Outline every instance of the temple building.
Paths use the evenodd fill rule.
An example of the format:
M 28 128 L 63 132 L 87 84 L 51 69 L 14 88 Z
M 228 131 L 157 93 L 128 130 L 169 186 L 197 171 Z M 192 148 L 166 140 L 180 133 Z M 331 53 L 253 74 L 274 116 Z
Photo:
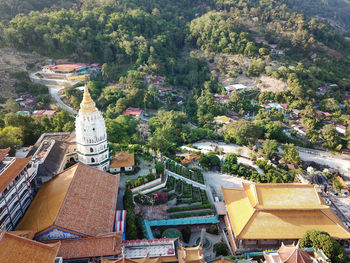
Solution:
M 328 233 L 334 238 L 343 242 L 347 242 L 350 237 L 350 232 L 344 225 L 334 212 L 319 195 L 313 185 L 301 184 L 249 184 L 243 183 L 243 187 L 231 188 L 222 188 L 226 209 L 225 221 L 230 242 L 233 251 L 263 248 L 277 248 L 281 245 L 282 241 L 286 244 L 296 242 L 303 237 L 307 230 L 315 230 L 324 231 Z
M 124 152 L 126 151 L 122 151 L 120 152 L 116 152 L 111 161 L 110 168 L 110 172 L 130 171 L 132 171 L 135 165 L 134 154 L 135 153 Z
M 105 122 L 102 115 L 96 107 L 95 103 L 92 99 L 88 90 L 87 86 L 85 86 L 84 91 L 83 99 L 80 105 L 80 109 L 75 121 L 76 131 L 76 137 L 77 151 L 78 161 L 104 171 L 109 170 L 110 157 L 109 156 L 109 150 Z
M 28 209 L 26 213 L 18 225 L 17 230 L 22 231 L 33 231 L 35 240 L 47 243 L 60 241 L 61 245 L 57 255 L 64 259 L 79 258 L 91 258 L 103 256 L 114 256 L 120 254 L 120 249 L 122 237 L 122 233 L 115 233 L 114 230 L 119 181 L 119 175 L 113 175 L 81 163 L 77 163 L 56 176 L 41 187 Z
M 5 149 L 0 149 L 0 228 L 3 224 L 8 231 L 14 229 L 16 225 L 30 204 L 33 197 L 33 191 L 32 182 L 36 174 L 34 171 L 29 170 L 29 163 L 32 157 L 24 158 L 9 157 L 8 155 L 10 148 Z
M 26 263 L 30 262 L 35 263 L 62 263 L 62 258 L 58 258 L 57 255 L 60 245 L 60 241 L 52 244 L 45 244 L 32 240 L 28 237 L 26 237 L 29 233 L 13 231 L 15 232 L 6 232 L 5 228 L 0 230 L 0 262 L 15 263 Z
M 291 244 L 293 245 L 286 245 L 282 244 L 278 251 L 274 252 L 264 252 L 265 263 L 282 263 L 280 262 L 287 263 L 325 263 L 331 261 L 327 257 L 322 250 L 315 251 L 309 254 L 307 251 L 299 247 L 299 242 L 297 245 Z

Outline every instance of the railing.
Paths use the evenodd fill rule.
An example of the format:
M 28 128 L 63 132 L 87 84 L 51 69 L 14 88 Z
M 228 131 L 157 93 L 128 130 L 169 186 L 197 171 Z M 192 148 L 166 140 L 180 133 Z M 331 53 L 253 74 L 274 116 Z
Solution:
M 19 200 L 18 203 L 15 205 L 10 209 L 11 217 L 12 217 L 15 212 L 19 211 L 20 205 Z
M 22 206 L 23 206 L 23 210 L 25 211 L 28 207 L 30 205 L 31 201 L 29 198 Z
M 16 214 L 14 220 L 13 218 L 13 223 L 16 224 L 22 215 L 22 213 L 20 212 Z
M 7 214 L 7 210 L 4 208 L 2 212 L 0 212 L 0 220 Z
M 158 178 L 147 183 L 131 189 L 132 193 L 134 194 L 146 189 L 153 187 L 160 184 L 161 182 L 161 178 L 162 177 Z
M 4 161 L 3 161 L 5 165 L 5 166 L 1 168 L 0 173 L 1 175 L 14 161 L 15 163 L 16 158 L 14 157 L 5 157 Z

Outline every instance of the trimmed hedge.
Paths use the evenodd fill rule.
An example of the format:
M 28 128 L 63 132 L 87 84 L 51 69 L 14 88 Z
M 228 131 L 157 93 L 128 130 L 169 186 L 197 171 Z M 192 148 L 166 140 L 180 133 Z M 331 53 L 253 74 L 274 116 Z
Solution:
M 210 208 L 211 209 L 213 208 L 211 204 L 204 204 L 200 205 L 189 206 L 181 207 L 173 207 L 168 209 L 167 212 L 176 212 L 180 211 L 195 210 L 206 209 Z

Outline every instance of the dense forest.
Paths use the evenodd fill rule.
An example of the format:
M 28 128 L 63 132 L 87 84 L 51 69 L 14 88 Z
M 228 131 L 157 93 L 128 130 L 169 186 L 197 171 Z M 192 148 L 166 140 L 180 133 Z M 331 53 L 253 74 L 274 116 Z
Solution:
M 25 3 L 5 0 L 0 10 L 9 14 L 0 24 L 0 44 L 54 58 L 67 58 L 73 62 L 98 62 L 102 64 L 102 74 L 88 83 L 91 94 L 106 118 L 107 129 L 112 143 L 142 143 L 172 154 L 178 146 L 204 138 L 219 138 L 242 144 L 252 143 L 257 139 L 272 139 L 282 143 L 294 143 L 306 146 L 311 145 L 284 136 L 282 130 L 283 115 L 272 111 L 267 113 L 261 110 L 257 105 L 272 101 L 289 105 L 289 109 L 297 109 L 302 111 L 302 124 L 309 128 L 308 137 L 312 142 L 321 137 L 325 140 L 324 146 L 331 149 L 340 149 L 347 146 L 347 138 L 334 140 L 334 131 L 332 127 L 320 132 L 323 124 L 317 115 L 315 107 L 333 113 L 332 121 L 344 124 L 349 122 L 349 103 L 344 96 L 345 91 L 350 91 L 350 41 L 346 39 L 347 33 L 339 30 L 326 20 L 312 18 L 314 13 L 306 12 L 313 0 L 300 4 L 296 1 L 234 1 L 210 0 L 200 1 L 128 0 L 80 1 L 25 1 Z M 233 77 L 245 75 L 250 78 L 256 78 L 263 74 L 273 79 L 286 83 L 288 88 L 278 92 L 260 92 L 256 90 L 248 92 L 231 94 L 228 102 L 224 105 L 216 103 L 214 93 L 227 95 L 218 77 L 225 75 L 230 64 L 225 56 L 238 55 L 250 61 L 246 70 L 238 62 L 233 63 L 235 70 L 230 73 Z M 119 114 L 129 106 L 147 109 L 166 109 L 151 119 L 147 128 Z M 241 116 L 255 114 L 254 122 L 243 121 L 229 126 L 223 133 L 212 126 L 213 117 L 233 112 Z M 158 88 L 145 82 L 146 77 L 164 75 L 167 86 L 174 87 L 175 91 L 166 93 L 166 104 L 158 101 Z M 67 125 L 54 125 L 59 120 L 41 120 L 39 131 L 68 130 L 74 129 L 71 119 Z M 82 97 L 79 91 L 66 88 L 64 95 L 71 106 L 77 108 Z M 326 82 L 337 84 L 329 94 L 317 95 L 318 88 Z M 20 80 L 16 90 L 31 89 L 31 94 L 42 88 L 28 84 L 28 80 Z M 334 5 L 319 12 L 318 16 L 329 16 L 338 6 Z M 282 57 L 272 53 L 271 45 L 284 52 Z M 1 113 L 4 117 L 12 111 L 10 102 Z M 347 17 L 340 16 L 338 23 L 347 23 Z M 188 125 L 189 120 L 197 126 L 194 130 Z M 2 122 L 0 128 L 8 127 L 8 122 Z M 114 89 L 113 83 L 118 83 L 118 89 Z M 48 96 L 42 96 L 43 104 Z

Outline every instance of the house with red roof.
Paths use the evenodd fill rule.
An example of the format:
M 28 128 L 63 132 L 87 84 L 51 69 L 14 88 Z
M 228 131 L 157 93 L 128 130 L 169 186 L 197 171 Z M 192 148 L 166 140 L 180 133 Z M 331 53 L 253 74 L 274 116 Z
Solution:
M 128 108 L 121 113 L 124 115 L 129 115 L 133 117 L 134 118 L 142 118 L 143 116 L 143 110 L 139 108 L 130 107 Z
M 215 99 L 218 103 L 223 104 L 229 100 L 229 96 L 225 95 L 218 94 L 214 94 Z
M 34 111 L 32 115 L 35 116 L 45 116 L 50 117 L 56 114 L 58 112 L 54 110 L 37 110 L 35 111 Z

